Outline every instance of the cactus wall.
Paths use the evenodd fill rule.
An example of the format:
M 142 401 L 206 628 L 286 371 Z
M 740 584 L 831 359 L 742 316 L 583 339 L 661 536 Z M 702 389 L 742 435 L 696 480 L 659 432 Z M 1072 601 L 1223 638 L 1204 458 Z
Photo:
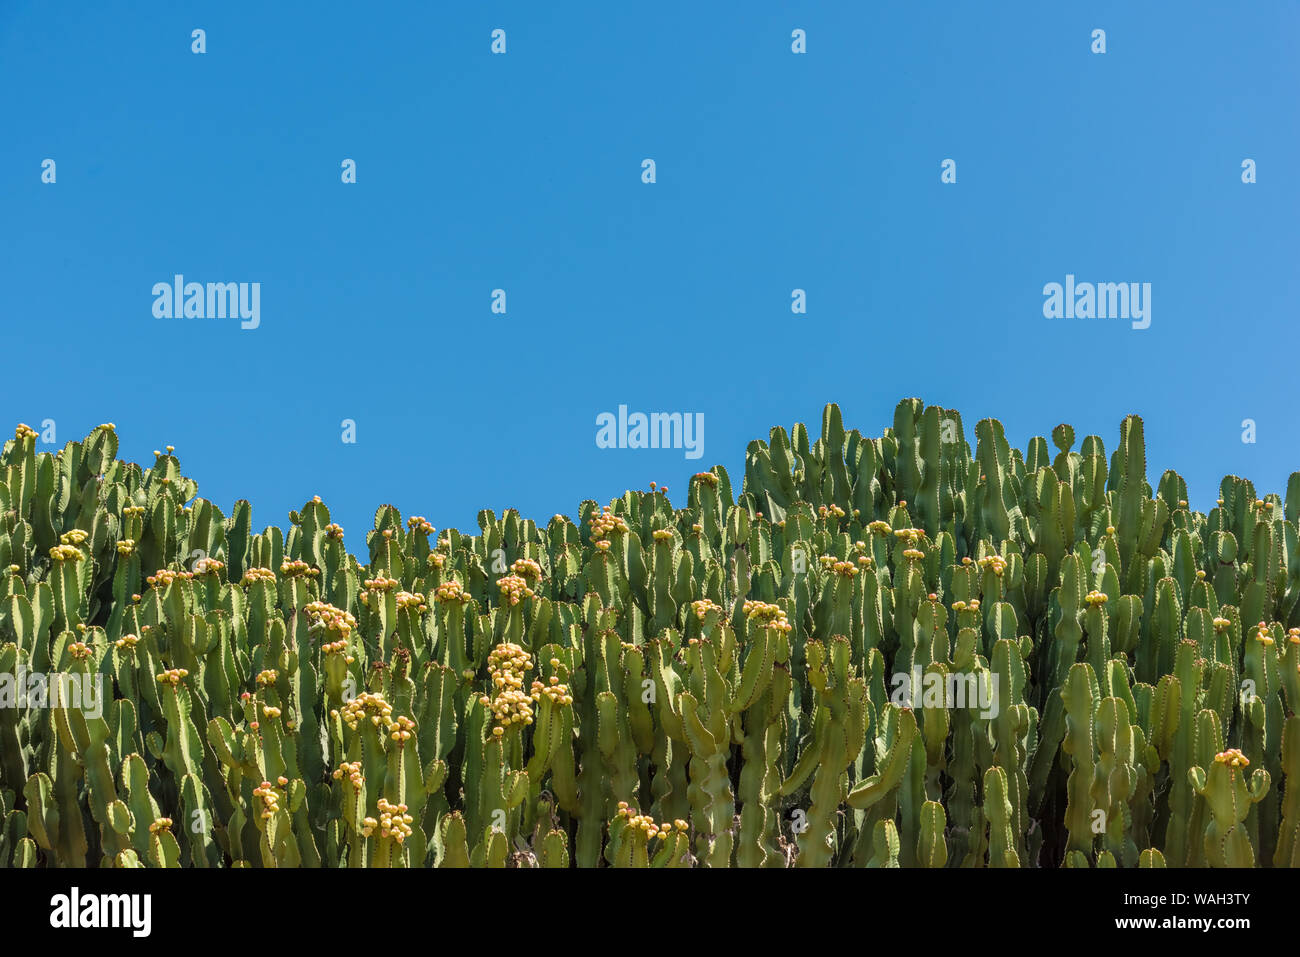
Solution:
M 721 467 L 694 476 L 680 508 L 655 487 L 537 525 L 514 512 L 482 512 L 474 536 L 380 507 L 357 555 L 318 498 L 258 533 L 247 501 L 222 515 L 166 451 L 147 467 L 118 460 L 115 427 L 107 424 L 51 455 L 23 425 L 0 453 L 0 867 L 1083 867 L 1294 866 L 1300 863 L 1300 473 L 1292 474 L 1285 500 L 1230 475 L 1209 515 L 1189 510 L 1185 482 L 1171 470 L 1149 484 L 1140 417 L 1124 419 L 1114 448 L 1063 425 L 1015 450 L 992 418 L 976 423 L 972 446 L 957 412 L 906 399 L 879 438 L 845 430 L 837 406 L 826 407 L 818 435 L 799 425 L 750 444 L 740 485 Z M 106 701 L 39 693 L 63 674 L 90 688 L 100 675 Z

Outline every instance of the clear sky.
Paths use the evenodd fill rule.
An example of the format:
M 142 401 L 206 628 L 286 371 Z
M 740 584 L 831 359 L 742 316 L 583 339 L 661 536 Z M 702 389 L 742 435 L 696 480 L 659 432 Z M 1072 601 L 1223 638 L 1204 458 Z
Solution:
M 1193 507 L 1207 508 L 1226 472 L 1281 493 L 1300 456 L 1292 383 L 1297 346 L 1299 4 L 745 2 L 73 3 L 0 0 L 1 423 L 55 421 L 59 446 L 107 420 L 117 424 L 123 458 L 152 463 L 151 450 L 175 444 L 183 469 L 222 510 L 247 497 L 259 529 L 320 493 L 356 552 L 379 504 L 472 531 L 478 509 L 515 507 L 538 521 L 658 480 L 683 501 L 690 474 L 721 462 L 739 484 L 745 445 L 777 424 L 816 423 L 826 401 L 841 403 L 846 426 L 878 436 L 906 395 L 961 410 L 971 439 L 977 418 L 998 416 L 1016 446 L 1066 420 L 1114 450 L 1125 413 L 1145 416 L 1150 480 L 1173 467 L 1188 480 Z M 1043 317 L 1044 284 L 1080 281 L 1151 283 L 1151 324 Z M 196 282 L 260 282 L 260 321 L 155 318 L 153 286 L 179 273 Z M 597 448 L 596 416 L 627 409 L 704 414 L 704 452 Z M 807 314 L 791 313 L 792 289 L 806 289 Z M 806 54 L 792 53 L 792 30 L 806 30 Z M 506 314 L 492 313 L 492 290 L 506 290 Z M 941 183 L 943 160 L 956 161 L 957 183 Z M 1105 29 L 1106 53 L 1092 53 L 1092 30 Z M 357 183 L 341 182 L 344 159 L 356 161 Z M 356 421 L 356 444 L 342 442 L 342 420 Z M 205 30 L 206 53 L 192 53 L 192 30 Z M 1257 183 L 1242 183 L 1244 159 L 1255 160 Z M 1255 420 L 1256 443 L 1242 442 L 1243 419 Z M 506 31 L 506 53 L 491 52 L 496 28 Z M 655 160 L 656 183 L 642 182 L 644 159 Z M 55 160 L 55 183 L 42 183 L 43 160 Z

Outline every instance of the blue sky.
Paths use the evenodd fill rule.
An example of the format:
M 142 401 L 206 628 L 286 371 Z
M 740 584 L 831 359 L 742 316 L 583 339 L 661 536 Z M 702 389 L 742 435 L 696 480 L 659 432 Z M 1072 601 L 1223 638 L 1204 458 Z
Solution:
M 1298 6 L 1047 4 L 685 3 L 40 3 L 6 0 L 0 6 L 0 257 L 5 345 L 0 422 L 56 420 L 59 446 L 105 420 L 117 423 L 123 457 L 149 463 L 151 450 L 171 443 L 202 494 L 223 508 L 248 497 L 259 529 L 320 493 L 357 551 L 378 504 L 472 531 L 478 509 L 515 507 L 537 520 L 658 481 L 682 499 L 691 473 L 721 462 L 739 482 L 745 445 L 777 424 L 816 423 L 827 400 L 842 404 L 846 426 L 878 436 L 906 395 L 961 410 L 967 426 L 995 415 L 1018 447 L 1063 420 L 1115 447 L 1124 414 L 1146 417 L 1150 480 L 1173 467 L 1188 480 L 1193 506 L 1207 508 L 1227 472 L 1279 493 L 1300 463 L 1288 358 L 1300 352 L 1296 324 Z M 705 414 L 704 458 L 692 462 L 679 450 L 599 450 L 595 416 L 618 408 Z M 1152 324 L 1043 318 L 1043 286 L 1070 273 L 1080 281 L 1152 283 Z M 261 323 L 154 318 L 151 287 L 179 273 L 196 282 L 261 282 Z M 807 290 L 807 315 L 791 314 L 792 289 Z M 1256 160 L 1258 183 L 1241 183 L 1242 159 Z M 807 54 L 790 52 L 794 28 L 807 31 Z M 357 183 L 339 181 L 344 158 L 357 161 Z M 957 161 L 957 183 L 939 182 L 945 158 Z M 357 443 L 341 442 L 341 420 L 357 422 Z M 493 29 L 506 30 L 506 54 L 491 54 Z M 657 183 L 641 182 L 642 159 L 655 159 Z M 193 29 L 206 30 L 206 54 L 191 53 Z M 506 315 L 490 312 L 495 288 L 507 293 Z M 1106 53 L 1091 53 L 1093 29 L 1106 30 Z M 43 159 L 56 160 L 56 183 L 41 183 Z M 1257 442 L 1242 443 L 1244 418 L 1256 420 Z

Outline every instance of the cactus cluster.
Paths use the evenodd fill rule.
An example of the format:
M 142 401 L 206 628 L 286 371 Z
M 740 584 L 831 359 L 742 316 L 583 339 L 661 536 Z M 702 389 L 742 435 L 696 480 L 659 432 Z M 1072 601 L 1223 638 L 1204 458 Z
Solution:
M 800 424 L 749 445 L 739 494 L 721 466 L 695 476 L 682 509 L 658 486 L 537 525 L 514 512 L 481 512 L 475 536 L 381 507 L 357 557 L 319 497 L 259 533 L 243 500 L 226 516 L 198 493 L 169 447 L 148 468 L 120 461 L 112 424 L 49 454 L 21 424 L 0 452 L 0 866 L 213 867 L 1297 866 L 1300 849 L 1300 472 L 1291 476 L 1285 501 L 1229 476 L 1209 514 L 1188 510 L 1186 483 L 1172 470 L 1148 484 L 1141 418 L 1124 419 L 1115 451 L 1065 425 L 1014 450 L 995 419 L 977 423 L 971 448 L 957 412 L 905 399 L 880 438 L 844 430 L 837 406 L 827 406 L 817 439 Z M 102 699 L 53 692 L 61 679 L 103 689 Z

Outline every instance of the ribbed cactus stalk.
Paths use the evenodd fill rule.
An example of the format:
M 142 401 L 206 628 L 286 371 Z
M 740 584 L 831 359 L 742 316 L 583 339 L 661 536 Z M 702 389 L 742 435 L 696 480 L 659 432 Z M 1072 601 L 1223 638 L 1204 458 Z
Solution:
M 1071 758 L 1072 768 L 1067 783 L 1067 804 L 1064 821 L 1068 834 L 1068 851 L 1080 853 L 1090 858 L 1093 851 L 1095 811 L 1093 789 L 1096 772 L 1096 744 L 1094 719 L 1098 706 L 1098 684 L 1090 665 L 1080 662 L 1071 668 L 1061 696 L 1065 704 L 1066 734 L 1061 748 Z
M 782 786 L 782 794 L 794 794 L 811 775 L 806 831 L 799 842 L 799 865 L 811 867 L 825 866 L 834 852 L 836 812 L 845 796 L 842 778 L 864 744 L 870 715 L 866 683 L 851 671 L 848 639 L 837 637 L 827 645 L 814 641 L 807 645 L 809 679 L 814 692 L 816 712 L 809 741 L 800 760 Z
M 1207 771 L 1196 765 L 1189 770 L 1189 778 L 1195 791 L 1205 799 L 1211 812 L 1211 818 L 1204 832 L 1205 855 L 1212 867 L 1254 867 L 1256 862 L 1255 851 L 1244 824 L 1253 805 L 1261 801 L 1271 786 L 1267 770 L 1259 769 L 1251 773 L 1248 780 L 1245 770 L 1250 761 L 1239 750 L 1231 749 L 1217 755 Z
M 1283 795 L 1282 812 L 1278 841 L 1274 852 L 1273 867 L 1291 867 L 1300 866 L 1300 785 L 1300 738 L 1300 715 L 1293 715 L 1288 718 L 1283 732 L 1281 748 L 1282 766 L 1287 789 Z

